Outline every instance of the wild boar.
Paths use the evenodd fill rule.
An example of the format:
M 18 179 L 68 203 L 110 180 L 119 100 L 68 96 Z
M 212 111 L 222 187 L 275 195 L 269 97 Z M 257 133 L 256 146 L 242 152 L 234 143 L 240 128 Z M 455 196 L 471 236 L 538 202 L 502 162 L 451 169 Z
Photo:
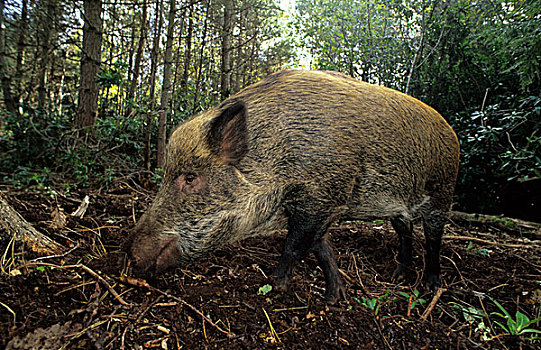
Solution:
M 326 300 L 332 303 L 345 296 L 345 290 L 328 237 L 328 226 L 340 219 L 359 219 L 388 218 L 399 237 L 400 245 L 395 275 L 400 276 L 412 261 L 412 219 L 419 215 L 423 220 L 426 241 L 425 278 L 433 286 L 439 282 L 440 267 L 439 256 L 441 238 L 451 205 L 459 159 L 459 145 L 455 134 L 448 124 L 434 109 L 407 95 L 391 89 L 362 82 L 335 72 L 287 70 L 273 74 L 239 92 L 219 105 L 182 123 L 172 134 L 168 143 L 163 183 L 152 205 L 139 221 L 134 230 L 131 252 L 136 268 L 150 274 L 158 274 L 167 268 L 188 263 L 234 241 L 287 228 L 284 248 L 275 273 L 277 287 L 285 290 L 296 262 L 312 251 L 315 255 L 326 279 Z

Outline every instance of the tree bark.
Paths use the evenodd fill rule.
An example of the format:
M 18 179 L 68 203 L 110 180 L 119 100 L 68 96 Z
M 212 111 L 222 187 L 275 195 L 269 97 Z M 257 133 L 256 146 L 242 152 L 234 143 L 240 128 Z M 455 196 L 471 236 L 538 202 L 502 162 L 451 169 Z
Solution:
M 411 80 L 413 76 L 414 72 L 416 68 L 418 58 L 422 56 L 422 54 L 424 47 L 426 21 L 425 19 L 426 5 L 423 1 L 422 9 L 421 30 L 419 47 L 417 49 L 414 56 L 408 76 L 404 93 L 408 94 L 409 92 Z
M 231 93 L 231 52 L 233 7 L 234 5 L 233 0 L 225 0 L 224 5 L 223 25 L 222 29 L 221 62 L 221 85 L 220 90 L 222 99 L 227 98 Z
M 79 94 L 78 109 L 75 121 L 75 127 L 87 129 L 90 132 L 95 123 L 97 115 L 98 99 L 99 87 L 96 81 L 96 77 L 99 71 L 101 59 L 102 21 L 101 17 L 102 9 L 102 0 L 84 0 L 84 16 L 83 39 L 83 46 L 80 73 L 81 79 Z
M 44 7 L 41 12 L 40 19 L 40 25 L 39 40 L 40 54 L 38 76 L 38 108 L 44 109 L 45 107 L 48 90 L 47 86 L 48 84 L 48 74 L 47 76 L 51 47 L 51 40 L 52 32 L 54 31 L 56 15 L 56 9 L 57 5 L 55 0 L 44 0 L 39 3 L 44 3 Z
M 144 49 L 147 33 L 147 1 L 143 0 L 143 5 L 141 17 L 141 22 L 140 35 L 133 67 L 132 79 L 129 86 L 127 95 L 128 103 L 125 116 L 129 116 L 131 112 L 131 107 L 134 102 L 135 90 L 137 89 L 137 85 L 139 77 L 142 57 L 144 53 Z
M 15 101 L 11 92 L 11 80 L 9 76 L 6 58 L 7 54 L 6 49 L 5 35 L 4 26 L 4 10 L 5 2 L 4 0 L 0 0 L 0 82 L 2 86 L 2 90 L 4 99 L 4 103 L 9 113 L 17 113 L 17 105 Z
M 158 132 L 157 149 L 157 168 L 163 168 L 165 160 L 166 130 L 166 125 L 171 85 L 172 58 L 173 35 L 175 24 L 175 8 L 176 0 L 170 0 L 170 5 L 168 18 L 167 37 L 165 54 L 164 59 L 164 69 L 163 80 L 160 103 Z
M 209 13 L 211 4 L 209 0 L 206 9 L 205 18 L 204 23 L 199 56 L 199 62 L 196 68 L 196 86 L 194 94 L 192 110 L 193 114 L 197 111 L 197 107 L 202 77 L 202 71 L 204 58 L 204 54 L 205 44 L 207 40 L 208 24 Z
M 181 84 L 182 93 L 186 92 L 188 77 L 189 79 L 189 71 L 191 62 L 192 50 L 193 23 L 193 4 L 190 4 L 188 12 L 188 30 L 186 40 L 186 47 L 184 65 L 183 70 L 183 74 Z M 203 42 L 200 43 L 203 45 Z
M 145 168 L 150 171 L 151 165 L 151 143 L 152 127 L 154 123 L 155 93 L 156 75 L 158 60 L 159 42 L 161 30 L 163 23 L 163 0 L 156 1 L 156 11 L 155 9 L 156 16 L 154 30 L 153 45 L 151 55 L 150 89 L 149 93 L 150 101 L 149 112 L 146 119 L 145 145 Z
M 21 18 L 19 24 L 19 34 L 17 44 L 17 51 L 15 81 L 20 85 L 22 81 L 24 57 L 25 49 L 25 43 L 27 26 L 28 10 L 28 0 L 22 0 Z M 16 95 L 20 95 L 19 91 Z
M 38 231 L 29 223 L 16 211 L 12 208 L 4 197 L 4 194 L 0 193 L 0 232 L 10 238 L 13 237 L 17 241 L 25 243 L 31 250 L 41 255 L 52 255 L 61 253 L 65 248 Z

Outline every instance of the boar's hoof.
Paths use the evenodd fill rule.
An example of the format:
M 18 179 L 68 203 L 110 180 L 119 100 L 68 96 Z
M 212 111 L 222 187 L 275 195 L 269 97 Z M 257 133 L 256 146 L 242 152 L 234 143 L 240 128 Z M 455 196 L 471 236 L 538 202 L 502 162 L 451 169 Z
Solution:
M 346 300 L 346 290 L 343 283 L 341 279 L 337 279 L 334 283 L 327 284 L 327 289 L 325 297 L 327 304 L 333 305 L 340 301 L 341 300 Z
M 274 281 L 275 289 L 280 292 L 287 292 L 288 290 L 289 280 L 290 279 L 285 276 L 281 276 L 273 275 L 274 279 Z
M 439 288 L 440 284 L 440 279 L 439 274 L 429 274 L 431 273 L 427 274 L 425 285 L 426 285 L 427 290 L 435 291 Z
M 399 263 L 396 267 L 393 273 L 392 278 L 393 282 L 398 283 L 405 282 L 407 278 L 406 273 L 408 269 L 408 268 L 403 265 L 404 264 Z

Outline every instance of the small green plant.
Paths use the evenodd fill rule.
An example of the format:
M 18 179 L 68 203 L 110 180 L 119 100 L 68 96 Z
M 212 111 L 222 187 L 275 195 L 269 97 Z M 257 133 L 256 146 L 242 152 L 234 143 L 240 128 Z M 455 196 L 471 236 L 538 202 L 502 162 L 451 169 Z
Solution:
M 489 257 L 491 252 L 491 250 L 485 248 L 481 248 L 476 250 L 475 249 L 474 253 L 479 255 L 483 255 Z
M 504 307 L 500 303 L 493 299 L 489 297 L 492 301 L 501 311 L 501 313 L 497 312 L 492 312 L 491 315 L 495 315 L 501 317 L 506 321 L 506 325 L 494 320 L 494 323 L 503 329 L 507 333 L 517 336 L 522 335 L 526 333 L 532 333 L 541 334 L 541 330 L 539 330 L 532 328 L 528 328 L 532 325 L 541 321 L 541 317 L 531 320 L 524 314 L 519 311 L 516 312 L 514 319 Z M 539 337 L 533 337 L 529 339 L 531 340 L 539 339 Z
M 413 310 L 417 305 L 426 303 L 426 300 L 423 298 L 419 298 L 419 292 L 416 288 L 411 295 L 403 291 L 399 291 L 398 294 L 399 294 L 408 300 L 410 304 L 410 310 Z
M 474 254 L 483 255 L 489 257 L 491 252 L 491 250 L 485 248 L 482 248 L 474 250 Z M 469 245 L 465 248 L 468 250 L 472 250 L 474 247 L 474 246 L 473 242 L 469 241 L 468 244 Z
M 375 315 L 378 315 L 379 311 L 381 305 L 384 301 L 394 299 L 394 297 L 390 297 L 389 295 L 389 291 L 387 290 L 385 294 L 380 296 L 376 298 L 371 298 L 361 297 L 361 299 L 354 297 L 353 299 L 359 303 L 360 304 L 368 308 L 373 311 Z
M 359 303 L 360 304 L 368 308 L 373 311 L 376 316 L 379 312 L 380 304 L 378 301 L 378 298 L 371 298 L 361 297 L 361 299 L 354 297 L 353 299 Z
M 257 293 L 257 295 L 266 295 L 272 290 L 272 286 L 267 284 L 261 287 L 260 287 Z
M 466 306 L 456 303 L 451 303 L 452 306 L 458 310 L 457 315 L 462 315 L 465 320 L 472 326 L 476 328 L 474 328 L 475 333 L 480 334 L 481 339 L 485 341 L 490 340 L 490 329 L 485 323 L 485 319 L 487 316 L 483 311 L 471 306 Z
M 155 183 L 159 185 L 163 179 L 163 173 L 164 173 L 162 168 L 156 168 L 153 173 L 152 177 L 151 178 L 151 182 Z

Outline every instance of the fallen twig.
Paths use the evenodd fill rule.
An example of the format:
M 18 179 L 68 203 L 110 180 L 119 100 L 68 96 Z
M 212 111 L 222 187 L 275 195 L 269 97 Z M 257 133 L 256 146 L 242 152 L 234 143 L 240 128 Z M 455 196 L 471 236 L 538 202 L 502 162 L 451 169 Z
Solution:
M 224 330 L 216 324 L 209 318 L 192 305 L 180 298 L 165 292 L 159 289 L 148 284 L 145 280 L 137 279 L 132 277 L 126 276 L 120 276 L 120 281 L 134 286 L 147 288 L 157 293 L 161 294 L 178 302 L 187 307 L 200 316 L 212 326 L 229 337 L 234 337 L 235 335 L 234 333 Z
M 510 248 L 523 248 L 532 247 L 532 245 L 523 244 L 519 244 L 501 243 L 499 242 L 486 240 L 474 237 L 466 236 L 444 236 L 443 239 L 448 240 L 467 240 L 485 244 L 497 246 L 502 246 Z
M 74 266 L 78 266 L 87 272 L 95 277 L 107 287 L 107 288 L 111 293 L 121 304 L 126 306 L 130 306 L 130 304 L 123 300 L 123 299 L 113 288 L 105 279 L 92 270 L 86 266 L 82 264 L 74 265 Z
M 423 313 L 420 319 L 421 321 L 422 322 L 427 321 L 426 320 L 434 308 L 441 296 L 447 289 L 443 288 L 438 288 L 438 289 L 432 300 L 426 309 Z
M 35 265 L 48 266 L 56 268 L 80 268 L 93 276 L 103 283 L 109 291 L 121 304 L 126 306 L 130 306 L 132 304 L 127 303 L 114 289 L 105 279 L 88 267 L 82 264 L 68 265 L 63 266 L 49 263 L 37 262 L 33 262 L 24 265 L 25 267 Z
M 31 260 L 31 262 L 36 262 L 41 260 L 57 258 L 62 258 L 68 255 L 74 251 L 76 249 L 80 247 L 80 245 L 78 242 L 74 247 L 64 253 L 55 255 L 52 255 L 35 258 L 36 259 Z
M 374 316 L 373 320 L 377 327 L 379 333 L 382 339 L 384 344 L 387 349 L 392 350 L 392 348 L 387 339 L 383 333 L 379 324 L 379 323 L 375 317 Z

